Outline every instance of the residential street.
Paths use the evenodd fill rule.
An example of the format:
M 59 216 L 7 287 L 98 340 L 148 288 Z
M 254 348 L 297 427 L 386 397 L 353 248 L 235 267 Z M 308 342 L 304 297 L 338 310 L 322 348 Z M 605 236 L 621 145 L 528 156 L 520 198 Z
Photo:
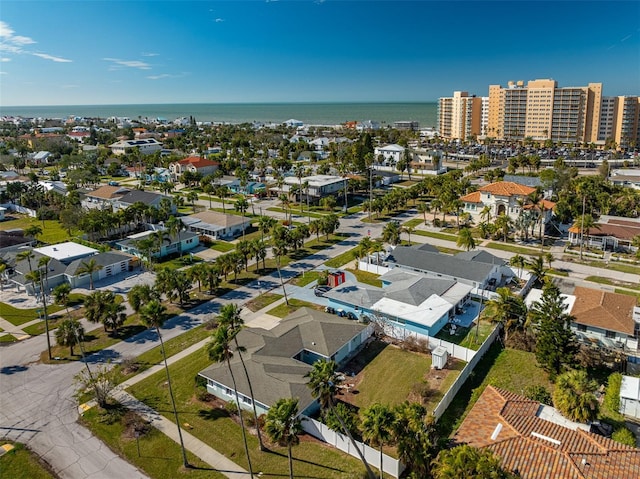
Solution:
M 0 435 L 25 443 L 48 462 L 61 477 L 73 479 L 96 478 L 137 478 L 146 476 L 116 455 L 78 423 L 77 403 L 73 397 L 75 390 L 73 378 L 84 366 L 80 362 L 48 365 L 38 363 L 40 353 L 46 348 L 45 337 L 39 336 L 0 349 Z M 173 318 L 163 328 L 163 339 L 168 340 L 201 323 L 217 312 L 220 306 L 230 302 L 243 303 L 270 289 L 280 287 L 276 272 L 196 308 L 189 313 Z M 281 271 L 284 279 L 317 267 L 327 260 L 355 246 L 363 236 L 377 237 L 381 235 L 383 224 L 369 224 L 360 222 L 367 214 L 361 213 L 342 219 L 339 231 L 351 235 L 345 241 L 288 266 Z M 147 331 L 87 358 L 93 364 L 119 360 L 142 353 L 158 344 L 156 333 Z M 581 278 L 595 274 L 618 280 L 640 282 L 640 277 L 556 260 L 554 268 L 568 268 L 572 277 Z M 427 242 L 437 245 L 455 247 L 451 242 L 412 234 L 412 241 Z M 513 253 L 488 248 L 494 255 L 508 259 Z M 397 216 L 399 221 L 405 221 L 415 216 L 415 211 Z M 258 318 L 249 315 L 248 325 Z

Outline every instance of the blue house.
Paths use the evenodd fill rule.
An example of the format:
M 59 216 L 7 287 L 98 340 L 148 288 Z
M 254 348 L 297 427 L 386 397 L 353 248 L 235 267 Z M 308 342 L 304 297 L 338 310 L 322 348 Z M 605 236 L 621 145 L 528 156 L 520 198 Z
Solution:
M 169 255 L 175 254 L 186 253 L 195 248 L 199 245 L 199 235 L 189 231 L 181 231 L 176 235 L 169 235 L 165 230 L 160 248 L 154 247 L 151 252 L 152 258 L 162 258 Z M 149 260 L 146 256 L 148 251 L 141 249 L 141 241 L 145 240 L 150 238 L 152 234 L 161 232 L 148 231 L 135 234 L 129 236 L 125 239 L 116 243 L 119 249 L 132 255 Z
M 411 272 L 397 268 L 390 271 L 381 276 L 383 288 L 348 281 L 324 294 L 329 299 L 329 306 L 350 317 L 372 321 L 382 327 L 385 333 L 398 339 L 403 339 L 409 335 L 420 335 L 435 336 L 448 322 L 455 322 L 457 315 L 464 313 L 470 302 L 472 286 L 450 279 L 430 277 L 423 274 Z
M 318 360 L 334 360 L 341 366 L 357 353 L 373 332 L 373 325 L 367 325 L 304 307 L 290 314 L 271 330 L 252 328 L 243 329 L 238 336 L 238 343 L 246 349 L 243 357 L 252 385 L 256 409 L 259 415 L 266 413 L 271 405 L 281 398 L 298 398 L 300 414 L 311 415 L 320 407 L 311 395 L 305 375 L 312 370 L 312 364 Z M 206 378 L 208 392 L 225 401 L 236 401 L 232 379 L 226 364 L 216 363 L 200 372 L 199 376 Z M 235 355 L 231 360 L 231 367 L 237 384 L 240 406 L 250 411 L 252 404 L 248 384 L 239 358 Z

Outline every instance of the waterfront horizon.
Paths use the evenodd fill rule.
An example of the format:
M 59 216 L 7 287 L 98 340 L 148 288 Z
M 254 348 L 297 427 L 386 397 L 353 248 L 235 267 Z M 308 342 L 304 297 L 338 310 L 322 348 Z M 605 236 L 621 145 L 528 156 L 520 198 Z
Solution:
M 291 119 L 299 120 L 309 125 L 338 125 L 350 121 L 375 121 L 384 126 L 397 121 L 417 121 L 421 127 L 435 127 L 437 123 L 437 102 L 272 102 L 263 103 L 196 103 L 136 104 L 72 105 L 16 106 L 0 106 L 0 116 L 52 119 L 74 116 L 92 118 L 126 117 L 132 119 L 147 119 L 154 120 L 160 118 L 170 121 L 179 118 L 193 116 L 196 121 L 202 121 L 226 123 L 248 123 L 252 122 L 281 123 Z

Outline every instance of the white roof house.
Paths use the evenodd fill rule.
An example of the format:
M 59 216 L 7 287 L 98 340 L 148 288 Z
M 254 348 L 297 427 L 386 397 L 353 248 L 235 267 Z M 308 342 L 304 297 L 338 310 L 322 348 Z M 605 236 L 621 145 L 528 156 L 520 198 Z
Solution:
M 399 318 L 425 327 L 430 328 L 452 308 L 452 304 L 440 297 L 434 294 L 418 305 L 414 305 L 402 302 L 386 297 L 381 299 L 373 305 L 372 309 L 375 311 L 391 317 Z
M 36 247 L 33 251 L 57 260 L 63 263 L 68 263 L 74 260 L 97 254 L 98 250 L 73 242 L 66 242 L 37 248 Z
M 620 412 L 622 414 L 640 419 L 640 378 L 623 375 L 620 391 Z
M 149 138 L 145 139 L 123 140 L 109 145 L 114 155 L 123 155 L 137 148 L 142 154 L 149 154 L 162 150 L 162 143 L 158 142 L 155 138 Z
M 543 290 L 541 289 L 533 288 L 528 294 L 525 299 L 526 308 L 530 308 L 534 302 L 539 302 L 542 298 Z M 576 296 L 572 295 L 564 294 L 560 294 L 560 297 L 563 299 L 566 306 L 566 311 L 569 312 L 571 311 L 576 301 Z

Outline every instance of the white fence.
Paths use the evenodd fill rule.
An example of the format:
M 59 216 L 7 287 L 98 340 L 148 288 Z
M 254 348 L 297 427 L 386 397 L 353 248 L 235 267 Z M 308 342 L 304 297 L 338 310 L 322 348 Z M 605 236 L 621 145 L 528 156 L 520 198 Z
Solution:
M 439 419 L 450 404 L 477 364 L 493 343 L 499 334 L 501 328 L 499 324 L 486 339 L 467 364 L 463 369 L 460 374 L 433 411 L 433 414 L 437 420 Z
M 332 430 L 322 423 L 313 419 L 304 416 L 302 422 L 302 426 L 305 432 L 327 443 L 352 456 L 359 458 L 359 453 L 355 450 L 348 437 Z M 384 472 L 396 478 L 400 477 L 406 467 L 398 460 L 383 454 L 382 467 Z M 354 441 L 361 452 L 362 451 L 366 461 L 373 469 L 378 468 L 380 464 L 380 451 L 358 441 Z
M 390 268 L 380 265 L 373 263 L 369 263 L 366 261 L 359 260 L 358 264 L 358 268 L 362 271 L 366 271 L 374 274 L 378 274 L 382 275 L 390 270 Z
M 13 212 L 17 212 L 22 214 L 26 214 L 31 217 L 36 217 L 37 213 L 36 211 L 22 206 L 11 203 L 0 205 L 2 206 Z

